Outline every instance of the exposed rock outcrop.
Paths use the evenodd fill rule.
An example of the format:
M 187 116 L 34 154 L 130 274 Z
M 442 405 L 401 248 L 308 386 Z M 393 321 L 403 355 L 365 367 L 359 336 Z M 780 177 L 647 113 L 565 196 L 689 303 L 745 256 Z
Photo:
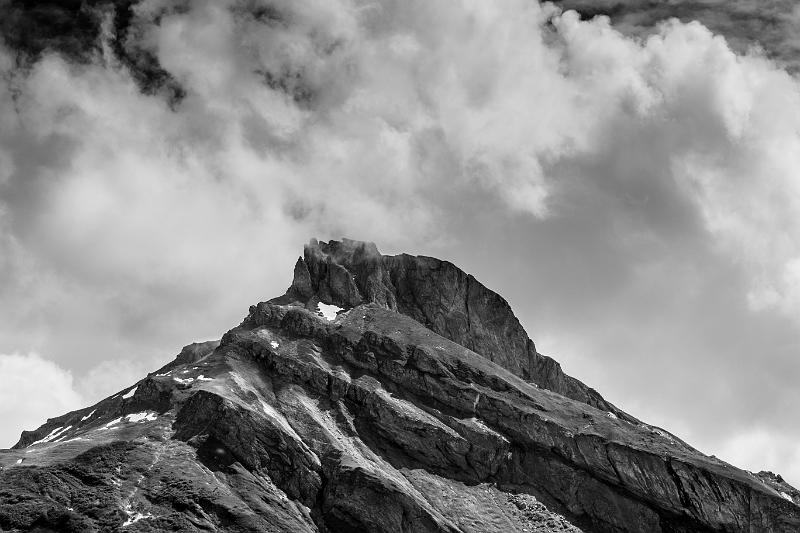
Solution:
M 527 338 L 505 302 L 452 265 L 429 258 L 380 256 L 371 244 L 348 242 L 311 244 L 295 269 L 295 281 L 286 296 L 252 306 L 243 322 L 214 343 L 186 348 L 175 362 L 96 405 L 55 418 L 33 432 L 26 432 L 13 450 L 0 451 L 0 531 L 107 531 L 490 532 L 792 532 L 800 530 L 798 492 L 775 473 L 749 473 L 703 454 L 664 431 L 600 406 L 544 388 L 499 354 L 503 334 L 519 330 Z
M 385 256 L 380 254 L 375 244 L 345 239 L 326 243 L 313 240 L 304 249 L 304 254 L 295 265 L 293 283 L 284 296 L 273 301 L 286 303 L 298 301 L 311 308 L 321 302 L 348 308 L 364 303 L 374 303 L 412 318 L 433 331 L 480 354 L 517 375 L 542 387 L 623 417 L 628 416 L 603 399 L 599 393 L 563 372 L 559 363 L 550 357 L 540 354 L 514 314 L 506 300 L 451 263 L 430 257 L 409 255 Z

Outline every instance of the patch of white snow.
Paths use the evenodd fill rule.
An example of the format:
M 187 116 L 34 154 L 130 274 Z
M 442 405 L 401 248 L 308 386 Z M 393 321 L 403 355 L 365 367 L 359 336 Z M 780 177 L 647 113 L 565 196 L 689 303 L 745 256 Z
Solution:
M 343 311 L 343 308 L 333 305 L 321 303 L 317 303 L 317 310 L 326 320 L 331 321 L 335 320 L 338 312 Z
M 106 430 L 111 429 L 112 426 L 122 421 L 122 417 L 119 417 L 109 422 L 102 427 L 101 430 Z
M 154 421 L 157 419 L 157 414 L 150 412 L 139 412 L 141 413 L 130 414 L 125 417 L 129 422 Z
M 33 446 L 39 444 L 47 443 L 57 438 L 71 428 L 71 425 L 64 428 L 60 427 L 53 430 L 45 437 L 30 444 L 28 447 Z
M 92 412 L 85 416 L 81 418 L 81 421 L 85 421 L 92 417 L 96 411 L 96 409 L 92 411 Z
M 129 503 L 123 511 L 128 515 L 128 519 L 123 523 L 122 527 L 126 527 L 131 525 L 139 521 L 139 520 L 151 518 L 154 516 L 150 513 L 144 514 L 140 512 L 135 512 L 130 509 L 130 505 Z
M 16 462 L 16 464 L 21 464 L 23 463 L 23 459 L 18 459 Z
M 279 343 L 275 341 L 271 341 L 270 344 L 273 349 L 277 349 L 279 347 Z
M 199 381 L 211 381 L 214 379 L 212 378 L 205 377 L 202 374 L 197 377 L 198 382 Z
M 665 431 L 658 428 L 652 427 L 652 431 L 671 442 L 674 442 L 671 436 Z
M 792 497 L 788 494 L 785 492 L 780 492 L 781 497 L 789 501 L 794 503 L 794 501 Z
M 179 383 L 184 384 L 189 384 L 193 382 L 194 380 L 194 378 L 187 378 L 183 379 L 175 377 L 173 377 L 173 380 Z
M 612 419 L 616 420 L 618 419 L 617 415 L 612 412 L 607 412 L 607 416 Z
M 128 392 L 122 396 L 122 399 L 126 399 L 130 398 L 134 395 L 138 388 L 138 387 L 139 386 L 135 387 Z

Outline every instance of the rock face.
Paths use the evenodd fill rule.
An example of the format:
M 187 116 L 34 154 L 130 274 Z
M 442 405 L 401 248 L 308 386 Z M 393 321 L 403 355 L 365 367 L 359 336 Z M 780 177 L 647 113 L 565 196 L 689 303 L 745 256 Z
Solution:
M 0 451 L 0 531 L 196 531 L 403 532 L 800 532 L 800 493 L 773 473 L 750 474 L 699 452 L 668 433 L 608 408 L 598 395 L 561 373 L 541 373 L 535 349 L 505 301 L 451 264 L 430 258 L 381 256 L 373 244 L 345 241 L 310 244 L 296 266 L 293 284 L 284 296 L 252 306 L 244 321 L 216 342 L 191 345 L 172 363 L 96 405 L 58 417 L 23 435 L 14 449 Z
M 603 399 L 597 392 L 564 373 L 556 360 L 539 353 L 505 300 L 451 263 L 430 257 L 406 255 L 382 256 L 374 244 L 345 239 L 322 244 L 313 239 L 295 265 L 293 282 L 286 295 L 273 301 L 278 302 L 298 301 L 312 309 L 319 302 L 350 308 L 365 303 L 372 303 L 412 318 L 434 332 L 480 354 L 513 373 L 542 387 L 623 417 L 628 416 Z

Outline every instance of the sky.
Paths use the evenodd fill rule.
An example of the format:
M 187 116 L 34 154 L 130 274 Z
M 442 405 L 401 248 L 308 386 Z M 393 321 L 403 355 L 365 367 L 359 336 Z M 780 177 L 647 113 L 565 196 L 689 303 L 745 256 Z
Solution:
M 773 470 L 800 487 L 800 428 L 794 416 L 800 404 L 800 82 L 791 61 L 799 10 L 786 4 L 785 35 L 773 34 L 761 45 L 737 30 L 744 2 L 724 3 L 704 25 L 682 11 L 672 21 L 662 8 L 657 14 L 589 18 L 536 1 L 312 0 L 143 0 L 136 4 L 127 46 L 150 53 L 185 92 L 177 101 L 166 90 L 144 91 L 110 45 L 114 28 L 106 23 L 91 61 L 79 63 L 51 51 L 23 69 L 7 45 L 0 45 L 0 416 L 0 446 L 12 446 L 21 431 L 116 392 L 173 358 L 186 343 L 217 338 L 244 318 L 249 305 L 282 294 L 291 282 L 292 266 L 307 240 L 345 237 L 376 242 L 381 252 L 423 254 L 450 260 L 506 298 L 540 350 L 630 414 L 674 432 L 696 447 L 748 470 Z

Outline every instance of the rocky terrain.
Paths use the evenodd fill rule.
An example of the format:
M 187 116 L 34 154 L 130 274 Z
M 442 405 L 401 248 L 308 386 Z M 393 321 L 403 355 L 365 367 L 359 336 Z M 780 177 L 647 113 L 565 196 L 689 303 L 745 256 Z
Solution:
M 774 473 L 748 473 L 698 451 L 667 432 L 629 416 L 562 371 L 553 359 L 539 354 L 505 300 L 450 263 L 427 257 L 382 256 L 373 244 L 346 240 L 309 244 L 295 266 L 294 280 L 286 295 L 253 305 L 241 324 L 224 334 L 220 341 L 188 345 L 173 362 L 98 404 L 51 419 L 34 431 L 26 431 L 13 449 L 0 451 L 0 531 L 194 531 L 399 532 L 800 532 L 800 493 Z

